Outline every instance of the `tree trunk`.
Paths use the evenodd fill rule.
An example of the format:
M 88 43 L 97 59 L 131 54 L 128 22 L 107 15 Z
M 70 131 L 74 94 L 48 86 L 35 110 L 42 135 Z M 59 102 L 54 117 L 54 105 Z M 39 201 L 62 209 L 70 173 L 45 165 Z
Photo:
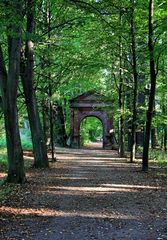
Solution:
M 23 151 L 22 150 L 19 129 L 17 107 L 17 93 L 19 77 L 20 69 L 20 61 L 21 39 L 21 25 L 12 22 L 10 25 L 10 31 L 9 31 L 11 35 L 8 35 L 8 57 L 9 61 L 8 66 L 8 74 L 5 67 L 2 49 L 0 45 L 0 85 L 2 94 L 5 125 L 7 145 L 8 163 L 8 175 L 6 181 L 12 183 L 23 183 L 26 181 L 24 169 Z M 12 17 L 22 22 L 22 1 L 13 1 L 9 7 L 13 15 L 9 17 Z
M 47 58 L 48 64 L 48 71 L 49 89 L 49 97 L 50 101 L 49 108 L 50 112 L 49 116 L 50 124 L 50 139 L 51 155 L 52 161 L 56 161 L 55 152 L 54 136 L 53 121 L 53 109 L 52 92 L 52 85 L 51 72 L 50 67 L 51 69 L 51 58 L 50 54 L 51 50 L 50 48 L 50 44 L 48 43 L 48 59 Z M 48 42 L 49 42 L 50 42 L 51 34 L 51 2 L 48 2 L 47 7 L 47 16 L 46 21 L 48 29 Z
M 49 116 L 50 124 L 50 139 L 51 153 L 51 157 L 52 161 L 56 161 L 55 152 L 54 136 L 53 123 L 53 104 L 51 100 L 52 96 L 52 86 L 53 85 L 49 84 L 49 89 L 50 103 L 49 108 L 50 112 Z M 49 75 L 49 82 L 50 80 L 50 73 Z
M 33 145 L 34 159 L 34 167 L 39 168 L 44 168 L 49 166 L 48 162 L 47 151 L 41 124 L 39 114 L 34 88 L 33 69 L 34 65 L 33 48 L 33 43 L 31 39 L 32 34 L 34 31 L 34 25 L 35 23 L 34 18 L 35 4 L 35 0 L 28 0 L 27 3 L 27 33 L 28 39 L 26 40 L 25 55 L 25 59 L 22 55 L 22 61 L 21 65 L 22 69 L 21 76 L 26 102 L 27 110 L 29 119 Z
M 46 146 L 48 145 L 50 136 L 49 129 L 50 131 L 49 120 L 49 111 L 48 102 L 45 100 L 47 99 L 43 100 L 42 108 L 43 124 L 43 129 L 45 142 Z
M 119 52 L 120 68 L 119 75 L 120 80 L 119 85 L 119 108 L 120 112 L 119 121 L 119 157 L 124 157 L 125 153 L 124 140 L 124 126 L 123 109 L 123 84 L 122 67 L 122 39 L 120 35 L 119 40 Z M 120 22 L 122 25 L 122 17 L 120 12 Z
M 146 127 L 144 141 L 143 155 L 142 164 L 142 170 L 144 171 L 148 171 L 148 163 L 149 145 L 150 137 L 152 118 L 153 114 L 155 97 L 156 83 L 155 61 L 154 58 L 154 52 L 153 33 L 153 6 L 154 2 L 155 1 L 151 0 L 149 2 L 149 21 L 148 26 L 149 30 L 148 41 L 148 45 L 150 56 L 150 77 L 151 87 L 149 97 L 149 101 L 147 113 L 146 122 Z
M 25 176 L 24 167 L 23 152 L 22 150 L 20 136 L 18 124 L 18 119 L 17 108 L 15 104 L 11 103 L 9 99 L 7 101 L 7 110 L 8 111 L 4 110 L 5 120 L 6 138 L 7 142 L 8 162 L 8 175 L 6 181 L 12 183 L 24 183 L 26 180 Z
M 135 160 L 136 152 L 136 129 L 137 111 L 136 107 L 137 103 L 137 95 L 138 83 L 137 78 L 138 76 L 137 71 L 136 54 L 136 46 L 135 37 L 134 14 L 134 0 L 131 0 L 132 4 L 131 21 L 131 30 L 130 28 L 131 35 L 131 39 L 132 57 L 133 75 L 133 113 L 132 126 L 131 145 L 131 149 L 130 162 L 132 162 Z

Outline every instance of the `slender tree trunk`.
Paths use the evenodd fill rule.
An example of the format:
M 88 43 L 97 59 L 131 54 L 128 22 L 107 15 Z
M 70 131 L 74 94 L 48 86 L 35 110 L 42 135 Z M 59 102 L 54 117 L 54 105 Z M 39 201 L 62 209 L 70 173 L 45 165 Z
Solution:
M 27 108 L 28 115 L 29 119 L 31 132 L 32 136 L 33 147 L 34 157 L 34 167 L 39 168 L 43 168 L 48 167 L 48 160 L 46 146 L 44 138 L 43 130 L 41 125 L 39 115 L 36 99 L 35 97 L 28 95 L 28 97 L 25 93 L 26 99 L 27 100 L 30 96 L 30 101 L 26 104 Z M 25 87 L 24 88 L 25 90 Z
M 43 123 L 43 128 L 45 143 L 47 145 L 49 141 L 49 134 L 50 136 L 49 131 L 49 116 L 48 109 L 49 111 L 48 106 L 48 102 L 45 100 L 44 100 L 42 105 L 43 109 L 42 107 L 43 111 L 42 109 Z
M 120 97 L 119 100 L 119 105 L 121 113 L 120 112 L 119 123 L 119 157 L 124 157 L 125 153 L 124 144 L 124 122 L 123 115 L 122 111 L 123 113 L 122 102 L 122 97 Z M 120 86 L 119 95 L 122 95 L 122 86 Z
M 150 136 L 151 140 L 151 148 L 154 149 L 155 148 L 157 144 L 157 140 L 156 135 L 157 131 L 155 130 L 157 130 L 153 125 L 151 128 L 151 132 Z M 153 112 L 152 117 L 156 116 L 155 115 L 155 102 L 154 100 Z
M 124 125 L 123 108 L 123 85 L 122 62 L 122 39 L 120 35 L 119 40 L 119 53 L 120 69 L 119 73 L 120 77 L 119 75 L 120 80 L 119 85 L 119 108 L 120 112 L 119 121 L 119 155 L 120 157 L 124 157 L 125 153 L 124 140 Z M 120 12 L 120 23 L 122 23 L 122 17 Z
M 155 67 L 154 52 L 153 33 L 153 8 L 154 2 L 155 1 L 151 0 L 149 2 L 149 21 L 148 25 L 149 31 L 148 40 L 149 38 L 148 45 L 150 56 L 150 77 L 151 87 L 149 97 L 149 101 L 147 113 L 146 123 L 146 127 L 144 141 L 143 155 L 142 164 L 142 170 L 144 171 L 148 171 L 148 162 L 149 146 L 150 136 L 152 119 L 154 106 L 155 97 L 156 83 L 156 74 Z
M 51 100 L 52 96 L 52 88 L 51 84 L 49 84 L 49 88 L 50 104 L 49 106 L 50 112 L 49 118 L 50 122 L 50 137 L 51 153 L 52 161 L 56 161 L 55 152 L 54 136 L 53 123 L 53 105 Z M 49 80 L 50 82 L 50 79 Z
M 19 77 L 20 69 L 20 61 L 21 39 L 21 26 L 12 22 L 10 25 L 10 35 L 8 35 L 8 57 L 9 61 L 8 66 L 8 73 L 6 70 L 1 45 L 0 48 L 0 84 L 2 95 L 4 116 L 5 122 L 6 137 L 7 143 L 8 165 L 8 175 L 6 181 L 13 183 L 23 183 L 26 181 L 24 169 L 23 151 L 22 150 L 19 129 L 17 107 L 17 93 Z M 19 22 L 22 21 L 22 5 L 23 5 L 22 1 L 15 1 L 13 2 L 9 2 L 13 16 L 9 16 L 18 20 Z
M 137 95 L 138 83 L 137 76 L 138 78 L 137 70 L 136 53 L 136 48 L 135 35 L 135 31 L 134 14 L 134 0 L 132 0 L 132 5 L 131 22 L 131 39 L 132 57 L 133 75 L 133 111 L 132 128 L 131 146 L 131 149 L 130 162 L 132 162 L 135 160 L 136 152 L 136 129 L 137 111 L 137 107 L 136 109 L 137 103 Z
M 50 71 L 51 64 L 50 53 L 51 49 L 50 48 L 50 44 L 48 44 L 48 69 L 49 69 L 48 73 L 49 85 L 49 93 L 50 105 L 49 103 L 50 111 L 50 139 L 51 151 L 52 161 L 56 161 L 55 152 L 54 136 L 53 121 L 53 109 L 52 92 L 52 88 L 51 69 Z M 48 39 L 50 43 L 51 34 L 50 36 L 51 28 L 51 2 L 48 2 L 47 11 L 47 18 L 48 32 Z
M 33 145 L 34 159 L 34 167 L 39 168 L 44 168 L 49 166 L 48 162 L 47 151 L 41 124 L 39 114 L 34 88 L 33 70 L 34 64 L 33 47 L 33 43 L 31 39 L 31 37 L 34 31 L 34 26 L 35 22 L 34 18 L 35 4 L 35 0 L 27 0 L 27 31 L 28 39 L 26 40 L 25 57 L 26 58 L 22 57 L 22 65 L 21 63 L 22 70 L 21 75 L 26 103 L 28 115 L 29 119 Z

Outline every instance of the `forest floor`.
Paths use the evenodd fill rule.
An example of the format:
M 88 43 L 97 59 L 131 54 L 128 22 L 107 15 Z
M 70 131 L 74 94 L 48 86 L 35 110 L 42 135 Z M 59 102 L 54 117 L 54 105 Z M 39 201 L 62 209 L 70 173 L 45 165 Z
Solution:
M 12 186 L 13 190 L 9 193 L 7 198 L 1 202 L 0 211 L 0 240 L 46 240 L 115 240 L 167 240 L 167 181 L 165 169 L 160 169 L 152 163 L 148 173 L 141 172 L 141 161 L 139 160 L 132 164 L 128 163 L 129 159 L 118 158 L 116 151 L 84 149 L 79 150 L 65 149 L 57 149 L 57 162 L 50 163 L 50 168 L 46 170 L 38 170 L 27 167 L 26 171 L 28 183 L 22 185 Z M 25 153 L 31 163 L 32 159 L 31 154 Z M 2 171 L 0 177 L 5 177 Z

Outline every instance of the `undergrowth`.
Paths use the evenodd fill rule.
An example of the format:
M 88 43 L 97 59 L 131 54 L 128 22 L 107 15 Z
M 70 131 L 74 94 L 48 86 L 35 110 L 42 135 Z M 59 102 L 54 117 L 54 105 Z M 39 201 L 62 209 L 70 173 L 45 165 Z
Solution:
M 149 158 L 154 160 L 157 164 L 158 166 L 163 167 L 167 167 L 167 152 L 166 152 L 162 150 L 152 150 L 151 149 Z
M 7 165 L 7 152 L 6 145 L 6 141 L 5 139 L 1 139 L 0 142 L 0 167 L 3 168 L 1 167 L 6 167 Z M 32 150 L 32 142 L 24 140 L 22 140 L 22 146 L 23 150 Z

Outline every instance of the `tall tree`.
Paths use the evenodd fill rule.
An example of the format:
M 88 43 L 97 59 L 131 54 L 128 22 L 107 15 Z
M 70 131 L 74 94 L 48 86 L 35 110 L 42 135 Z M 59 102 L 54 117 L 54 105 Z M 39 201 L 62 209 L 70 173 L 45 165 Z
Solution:
M 120 113 L 119 120 L 119 155 L 120 157 L 124 157 L 125 153 L 125 147 L 124 130 L 124 118 L 123 114 L 124 102 L 123 104 L 124 98 L 124 93 L 123 86 L 124 88 L 123 73 L 122 71 L 123 67 L 123 54 L 122 37 L 120 32 L 119 41 L 119 75 L 119 100 L 118 98 L 119 104 L 119 109 Z M 122 27 L 122 13 L 120 9 L 120 15 L 119 22 Z
M 136 52 L 136 45 L 135 32 L 135 28 L 134 11 L 134 0 L 131 0 L 131 15 L 130 24 L 131 42 L 132 62 L 133 78 L 133 110 L 132 125 L 131 142 L 131 151 L 130 160 L 132 163 L 135 159 L 136 151 L 136 129 L 137 111 L 137 97 L 138 81 L 137 77 L 138 77 L 137 69 Z
M 44 136 L 41 124 L 39 114 L 36 97 L 34 87 L 34 61 L 33 44 L 33 40 L 32 40 L 34 32 L 35 20 L 35 16 L 36 0 L 27 0 L 27 16 L 26 35 L 27 37 L 25 45 L 25 51 L 22 52 L 21 71 L 21 76 L 24 92 L 26 103 L 27 109 L 30 125 L 32 137 L 33 146 L 34 158 L 34 167 L 39 168 L 44 168 L 49 166 L 48 161 L 46 145 L 45 143 Z
M 53 93 L 53 87 L 51 75 L 51 71 L 50 66 L 51 66 L 50 51 L 51 51 L 50 49 L 51 31 L 51 3 L 52 2 L 48 1 L 47 8 L 47 16 L 46 20 L 48 28 L 48 60 L 47 58 L 48 64 L 48 71 L 49 89 L 49 98 L 50 102 L 49 107 L 50 112 L 49 116 L 50 124 L 50 137 L 51 155 L 52 161 L 55 161 L 56 159 L 54 151 L 55 146 L 54 142 L 54 138 L 53 121 L 53 101 L 52 97 Z
M 149 100 L 147 113 L 146 122 L 146 127 L 144 141 L 143 155 L 142 164 L 142 170 L 144 171 L 148 171 L 148 163 L 149 145 L 151 129 L 151 126 L 153 114 L 154 104 L 155 99 L 156 81 L 156 77 L 155 60 L 154 47 L 154 43 L 153 20 L 153 16 L 154 0 L 149 0 L 149 9 L 148 28 L 148 46 L 149 52 L 150 72 L 150 82 L 151 86 L 149 96 Z
M 20 70 L 20 57 L 21 45 L 22 31 L 21 27 L 23 19 L 23 1 L 18 0 L 14 1 L 8 0 L 5 5 L 7 14 L 7 28 L 8 50 L 8 71 L 6 68 L 4 59 L 3 54 L 2 47 L 0 44 L 0 87 L 2 94 L 4 115 L 7 145 L 8 161 L 8 171 L 7 182 L 18 183 L 23 183 L 26 181 L 24 169 L 23 153 L 22 149 L 21 144 L 18 121 L 17 102 L 17 93 L 18 85 Z

